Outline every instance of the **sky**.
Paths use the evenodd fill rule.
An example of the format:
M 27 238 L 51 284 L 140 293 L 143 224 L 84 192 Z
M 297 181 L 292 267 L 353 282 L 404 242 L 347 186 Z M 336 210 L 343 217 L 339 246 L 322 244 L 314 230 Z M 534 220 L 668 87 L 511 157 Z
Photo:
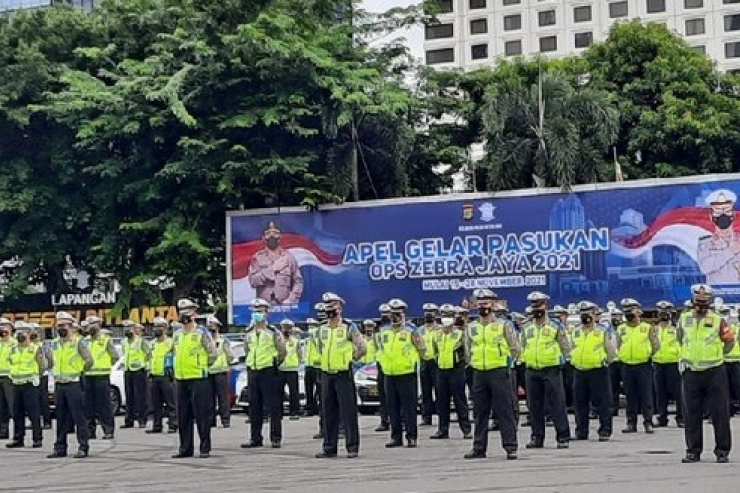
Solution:
M 406 43 L 409 47 L 413 56 L 417 58 L 421 61 L 424 56 L 424 50 L 423 46 L 424 40 L 424 35 L 422 26 L 414 26 L 414 27 L 390 34 L 380 41 L 389 41 L 398 37 L 402 37 L 406 38 Z M 384 12 L 394 7 L 405 7 L 420 3 L 420 0 L 364 0 L 362 3 L 363 8 L 369 12 L 379 13 Z

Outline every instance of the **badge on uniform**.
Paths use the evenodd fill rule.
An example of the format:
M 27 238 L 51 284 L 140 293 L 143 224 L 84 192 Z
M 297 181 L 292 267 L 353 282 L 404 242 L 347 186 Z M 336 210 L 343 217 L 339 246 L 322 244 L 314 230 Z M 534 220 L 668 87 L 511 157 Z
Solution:
M 199 337 L 198 338 L 198 334 L 192 334 L 191 337 L 191 341 L 196 342 L 194 341 L 198 341 Z
M 344 337 L 345 333 L 345 329 L 343 328 L 336 328 L 335 331 L 335 337 L 342 338 Z
M 545 336 L 549 336 L 550 334 L 550 329 L 547 327 L 546 327 L 542 329 L 542 335 Z
M 399 341 L 405 342 L 407 339 L 407 333 L 405 332 L 401 332 L 398 337 Z
M 640 330 L 642 333 L 646 333 L 648 331 L 649 327 L 644 326 L 640 328 Z

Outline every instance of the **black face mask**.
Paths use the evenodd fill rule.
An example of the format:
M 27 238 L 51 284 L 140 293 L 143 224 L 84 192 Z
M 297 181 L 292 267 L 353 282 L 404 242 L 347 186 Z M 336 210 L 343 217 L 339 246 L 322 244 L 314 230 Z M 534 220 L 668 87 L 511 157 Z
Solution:
M 695 302 L 694 307 L 697 312 L 703 313 L 707 311 L 708 309 L 708 305 L 706 304 L 700 303 L 696 303 Z
M 402 320 L 402 315 L 398 313 L 392 313 L 391 316 L 391 322 L 395 324 L 400 323 Z
M 582 314 L 581 317 L 581 322 L 584 324 L 589 324 L 592 322 L 592 318 L 591 315 L 587 314 Z
M 85 337 L 89 335 L 89 330 L 85 329 L 81 329 L 80 332 L 81 335 Z
M 425 323 L 430 324 L 435 322 L 435 318 L 434 315 L 425 315 L 424 319 Z
M 390 320 L 390 316 L 388 315 L 381 315 L 380 319 L 382 323 L 388 323 Z
M 634 321 L 637 319 L 637 315 L 630 313 L 629 314 L 625 314 L 625 319 L 630 322 Z
M 454 326 L 457 327 L 461 327 L 465 325 L 465 321 L 463 317 L 456 317 L 454 321 Z
M 272 250 L 276 249 L 279 245 L 279 239 L 277 238 L 268 238 L 266 241 L 266 245 L 268 249 Z
M 615 319 L 617 318 L 613 319 L 612 320 L 611 322 L 614 327 L 618 326 L 623 322 L 619 319 Z
M 489 307 L 480 307 L 479 309 L 478 307 L 478 312 L 481 317 L 485 317 L 489 315 L 491 312 L 491 308 Z
M 327 317 L 332 319 L 338 315 L 338 310 L 335 308 L 334 308 L 326 311 L 326 313 Z
M 17 335 L 16 333 L 16 338 L 19 343 L 24 343 L 27 339 L 27 335 L 24 333 L 18 333 Z
M 670 320 L 670 318 L 671 318 L 669 314 L 661 314 L 660 316 L 660 320 L 665 322 Z
M 34 333 L 32 334 L 31 334 L 30 338 L 32 341 L 37 340 L 39 336 L 37 336 L 39 335 Z
M 724 230 L 729 228 L 732 224 L 734 220 L 734 216 L 727 214 L 723 214 L 712 218 L 713 223 L 720 229 Z
M 96 327 L 95 328 L 91 328 L 89 329 L 89 333 L 91 336 L 95 336 L 99 334 L 97 333 L 101 330 Z
M 58 334 L 61 338 L 66 338 L 69 334 L 69 329 L 65 328 L 60 328 L 56 330 Z
M 192 322 L 192 316 L 183 314 L 182 313 L 179 317 L 179 321 L 184 324 L 188 324 Z
M 317 317 L 318 321 L 322 322 L 327 320 L 328 318 L 325 312 L 317 312 Z
M 532 316 L 536 319 L 538 319 L 544 317 L 545 313 L 545 310 L 541 309 L 535 309 L 533 310 L 532 311 Z
M 160 328 L 154 330 L 154 336 L 156 337 L 160 337 L 164 334 L 164 330 Z
M 132 331 L 131 330 L 127 330 L 124 332 L 124 336 L 128 339 L 134 338 L 133 337 L 134 335 Z
M 9 332 L 8 330 L 4 330 L 0 331 L 0 337 L 4 337 L 3 338 L 8 336 Z

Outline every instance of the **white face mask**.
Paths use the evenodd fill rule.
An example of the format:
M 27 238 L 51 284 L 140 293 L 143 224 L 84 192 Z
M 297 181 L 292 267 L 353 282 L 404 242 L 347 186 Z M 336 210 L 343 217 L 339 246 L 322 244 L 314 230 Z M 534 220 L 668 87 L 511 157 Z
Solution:
M 448 317 L 444 317 L 446 318 L 441 318 L 441 322 L 443 326 L 451 326 L 454 322 L 454 318 Z

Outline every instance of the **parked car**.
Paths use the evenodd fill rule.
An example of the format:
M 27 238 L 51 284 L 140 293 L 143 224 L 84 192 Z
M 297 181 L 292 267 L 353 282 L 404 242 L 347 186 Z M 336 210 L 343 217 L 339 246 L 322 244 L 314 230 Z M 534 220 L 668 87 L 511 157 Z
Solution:
M 248 411 L 249 404 L 248 373 L 247 367 L 243 365 L 239 365 L 240 371 L 235 381 L 235 392 L 238 397 L 237 399 L 236 406 L 240 407 L 246 411 Z M 299 369 L 299 394 L 300 404 L 302 408 L 305 407 L 306 402 L 305 379 L 305 365 L 302 364 Z M 284 406 L 287 406 L 288 402 L 287 386 L 283 389 L 284 397 Z

